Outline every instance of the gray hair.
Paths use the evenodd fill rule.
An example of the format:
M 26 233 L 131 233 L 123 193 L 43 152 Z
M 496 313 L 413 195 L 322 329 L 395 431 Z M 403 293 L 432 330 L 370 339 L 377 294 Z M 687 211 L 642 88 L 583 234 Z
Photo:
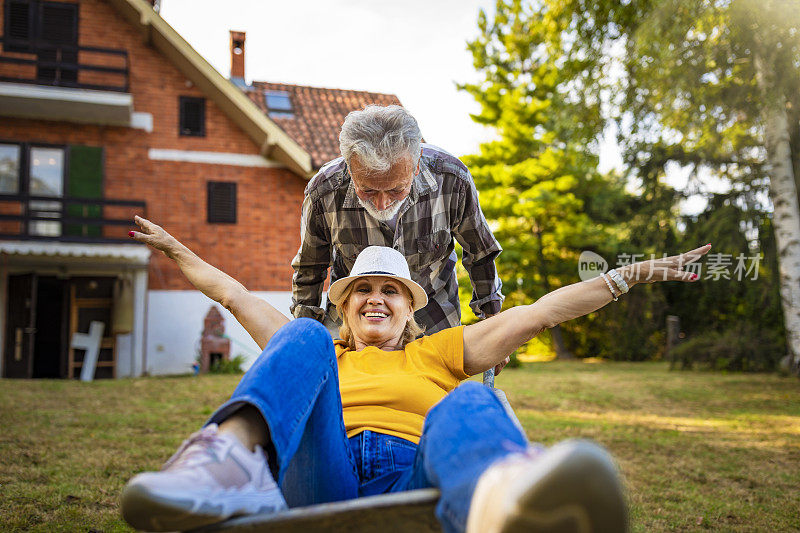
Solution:
M 402 107 L 398 105 L 383 106 L 369 105 L 362 110 L 350 112 L 345 119 L 339 136 L 340 150 L 345 161 L 349 164 L 352 155 L 358 155 L 359 162 L 367 168 L 380 172 L 388 171 L 390 166 L 407 155 L 411 156 L 415 168 L 420 158 L 422 136 L 416 119 Z

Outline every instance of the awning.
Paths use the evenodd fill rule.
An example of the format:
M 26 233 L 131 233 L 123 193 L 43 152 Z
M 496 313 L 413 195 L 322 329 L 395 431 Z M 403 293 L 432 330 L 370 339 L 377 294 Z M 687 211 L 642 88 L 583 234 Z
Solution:
M 26 256 L 30 257 L 60 259 L 75 258 L 94 259 L 123 264 L 145 266 L 149 263 L 150 251 L 146 246 L 139 244 L 106 244 L 72 243 L 37 241 L 2 241 L 0 245 L 0 254 L 11 256 Z

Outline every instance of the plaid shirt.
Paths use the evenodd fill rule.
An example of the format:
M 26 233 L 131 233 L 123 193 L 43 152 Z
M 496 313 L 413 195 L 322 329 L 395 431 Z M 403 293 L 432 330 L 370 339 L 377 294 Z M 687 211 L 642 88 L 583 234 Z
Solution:
M 467 167 L 457 158 L 434 146 L 423 144 L 420 171 L 413 181 L 410 193 L 400 208 L 396 230 L 370 216 L 359 202 L 345 162 L 341 157 L 323 166 L 306 188 L 302 211 L 300 248 L 292 263 L 294 270 L 292 312 L 295 317 L 310 317 L 322 321 L 325 314 L 320 307 L 324 281 L 331 266 L 331 282 L 348 275 L 358 254 L 367 246 L 376 245 L 392 247 L 404 254 L 409 263 L 412 279 L 421 285 L 428 294 L 429 303 L 414 316 L 429 334 L 460 324 L 460 308 L 455 268 L 457 258 L 454 248 L 454 237 L 463 247 L 463 264 L 471 278 L 473 290 L 470 306 L 478 317 L 499 312 L 504 298 L 500 291 L 502 285 L 493 262 L 502 250 L 488 226 L 479 205 L 477 191 Z M 334 321 L 339 322 L 335 308 L 329 303 L 327 312 Z

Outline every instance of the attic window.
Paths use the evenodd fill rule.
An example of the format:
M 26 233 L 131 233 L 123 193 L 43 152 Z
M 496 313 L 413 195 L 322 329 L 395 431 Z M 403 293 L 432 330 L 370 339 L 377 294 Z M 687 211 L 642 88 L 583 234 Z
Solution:
M 236 182 L 207 182 L 207 223 L 225 223 L 236 224 Z
M 181 96 L 179 99 L 179 133 L 183 136 L 196 136 L 205 137 L 205 98 Z
M 294 111 L 289 93 L 285 91 L 264 91 L 266 105 L 270 116 L 276 118 L 292 118 L 294 115 Z

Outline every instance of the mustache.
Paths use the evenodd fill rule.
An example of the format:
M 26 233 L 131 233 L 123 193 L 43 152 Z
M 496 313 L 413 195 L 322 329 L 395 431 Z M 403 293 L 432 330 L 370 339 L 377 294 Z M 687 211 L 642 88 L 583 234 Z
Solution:
M 391 219 L 398 211 L 402 202 L 397 200 L 395 200 L 385 208 L 381 210 L 377 209 L 372 202 L 363 200 L 357 197 L 358 201 L 362 207 L 367 210 L 370 215 L 380 221 L 385 221 Z

